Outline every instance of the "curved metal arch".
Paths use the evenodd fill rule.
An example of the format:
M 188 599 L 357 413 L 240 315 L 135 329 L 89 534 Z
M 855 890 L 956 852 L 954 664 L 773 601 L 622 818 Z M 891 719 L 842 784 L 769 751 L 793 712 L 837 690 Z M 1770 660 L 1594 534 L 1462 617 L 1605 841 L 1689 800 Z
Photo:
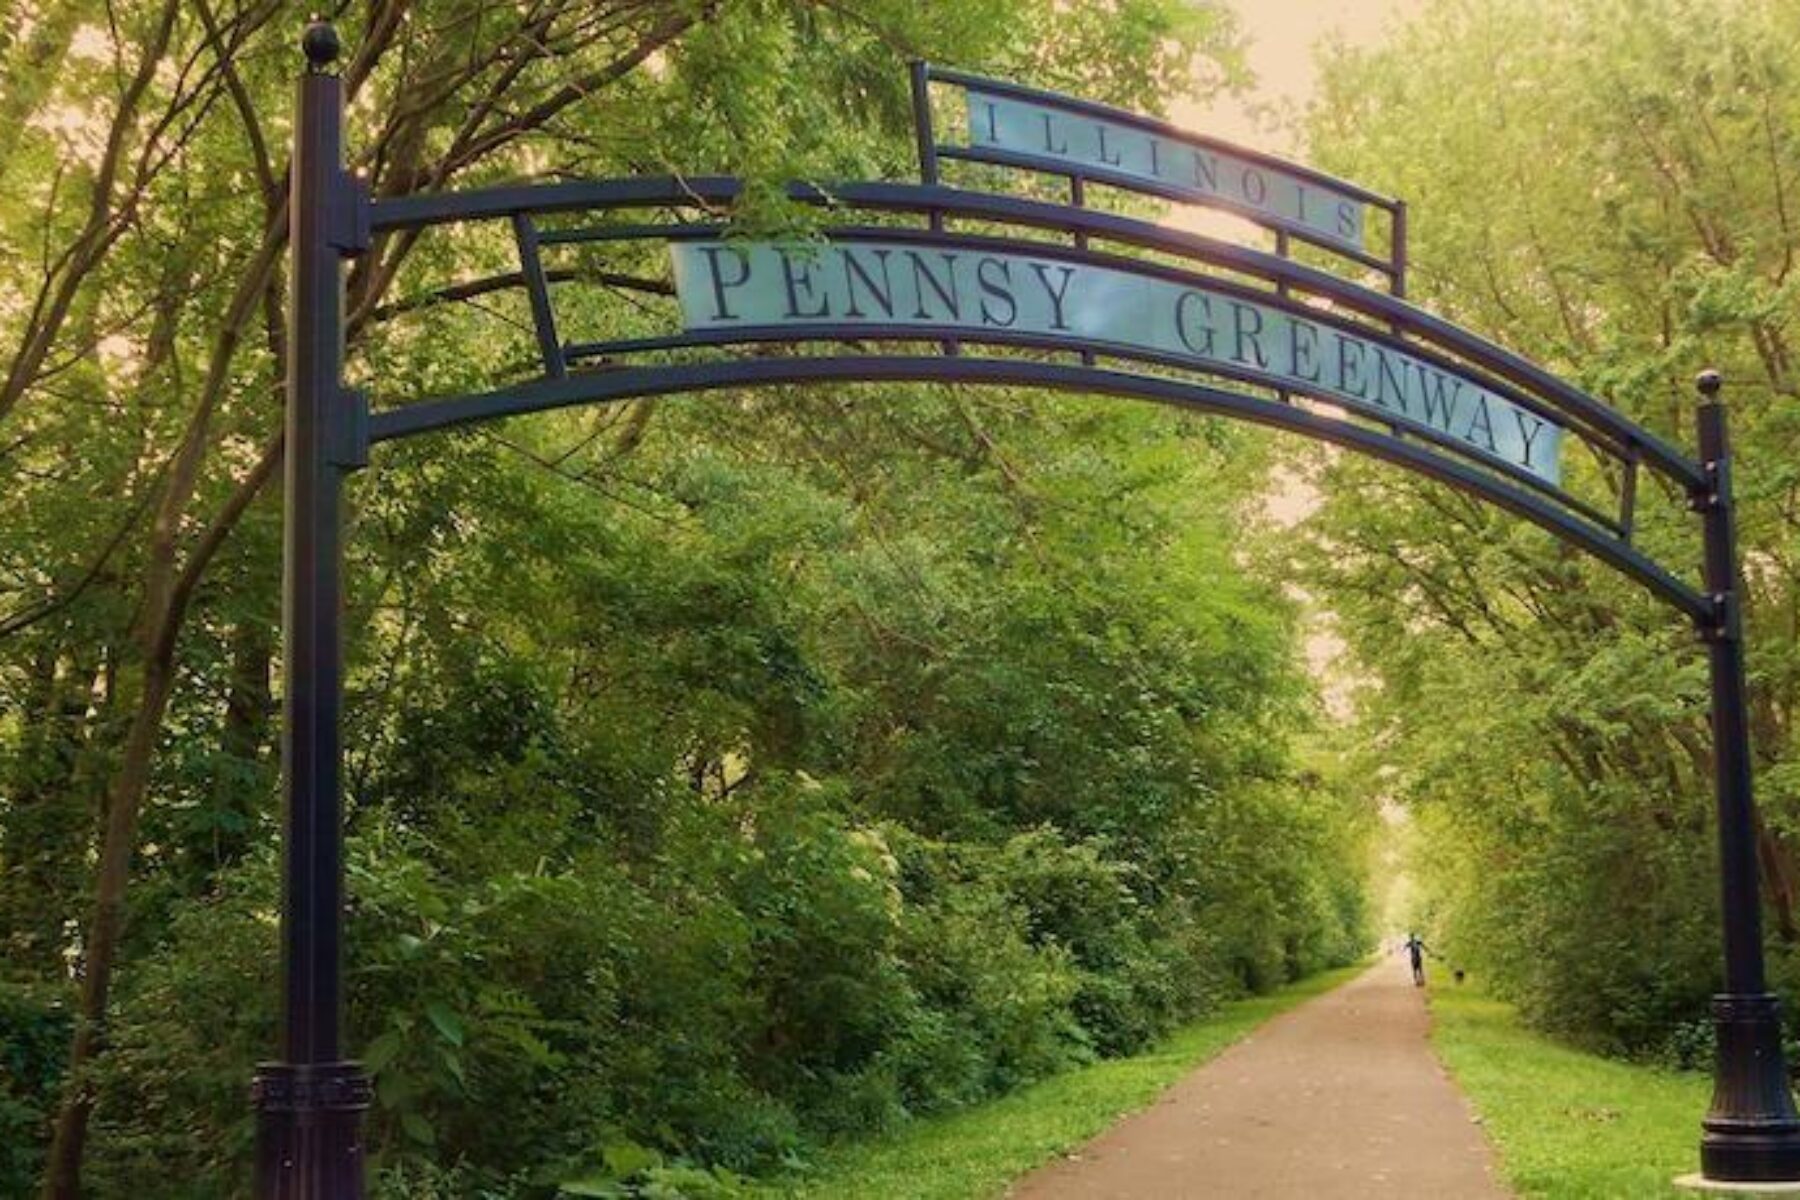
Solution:
M 993 235 L 865 225 L 831 226 L 822 232 L 831 244 L 852 244 L 871 241 L 916 244 L 922 248 L 964 250 L 976 253 L 1016 253 L 1077 265 L 1116 270 L 1181 286 L 1198 287 L 1276 309 L 1323 327 L 1333 328 L 1421 360 L 1449 373 L 1467 376 L 1470 370 L 1432 345 L 1406 340 L 1393 332 L 1393 323 L 1374 324 L 1358 321 L 1340 309 L 1309 305 L 1288 294 L 1252 286 L 1234 278 L 1200 273 L 1186 267 L 1079 246 Z M 1483 387 L 1549 421 L 1564 422 L 1569 414 L 1484 368 L 1480 381 Z M 846 337 L 887 338 L 982 340 L 964 328 L 921 333 L 929 327 L 913 324 L 886 329 L 864 322 L 844 327 Z M 673 230 L 666 236 L 670 242 L 718 238 L 730 232 L 725 226 L 692 225 Z M 833 334 L 818 332 L 821 326 L 775 327 L 768 333 L 785 333 L 785 340 L 842 340 Z M 695 344 L 701 340 L 717 343 L 729 338 L 700 339 L 698 334 L 683 334 L 665 338 L 667 345 Z M 1146 356 L 1141 349 L 1117 345 L 1110 352 L 1126 359 Z M 1291 380 L 1279 384 L 1291 391 L 1304 391 Z M 1608 440 L 1603 448 L 1616 456 L 1620 448 Z M 1571 432 L 1590 437 L 1592 432 L 1578 427 Z M 1348 403 L 1340 397 L 1321 396 L 1334 403 Z M 1061 342 L 1070 347 L 1079 339 L 1068 338 Z M 600 343 L 611 348 L 623 343 Z
M 804 332 L 785 326 L 754 326 L 568 346 L 564 352 L 570 362 L 611 354 L 684 349 L 808 343 L 918 342 L 930 343 L 953 339 L 964 345 L 1007 347 L 1112 358 L 1194 373 L 1195 365 L 1176 356 L 1118 343 L 1063 335 L 1050 336 L 999 329 L 983 330 L 978 337 L 965 329 L 932 326 L 861 324 L 806 328 Z M 1429 427 L 1405 425 L 1406 437 L 1441 447 L 1461 460 L 1473 462 L 1553 501 L 1615 535 L 1623 531 L 1619 522 L 1608 514 L 1506 460 L 1472 454 L 1450 437 Z M 1305 396 L 1378 422 L 1388 418 L 1375 405 L 1352 403 L 1321 388 L 1298 386 L 1269 372 L 1228 363 L 1214 363 L 1201 372 L 1251 386 Z M 1281 307 L 1270 297 L 1271 307 Z
M 1350 196 L 1390 212 L 1399 206 L 1399 200 L 1312 166 L 1187 130 L 1168 122 L 1105 103 L 1078 98 L 1003 79 L 997 79 L 934 64 L 923 64 L 930 80 L 1044 104 L 1071 113 L 1090 116 L 1133 127 L 1176 141 L 1233 155 Z
M 952 217 L 1075 234 L 1175 255 L 1255 277 L 1360 313 L 1371 321 L 1395 326 L 1539 397 L 1562 416 L 1601 436 L 1620 457 L 1634 457 L 1691 492 L 1707 485 L 1702 466 L 1658 436 L 1518 354 L 1396 298 L 1274 254 L 1116 214 L 1046 202 L 933 185 L 856 183 L 827 188 L 796 184 L 788 190 L 794 201 L 825 207 Z M 742 197 L 742 181 L 725 175 L 685 178 L 670 175 L 476 190 L 379 200 L 370 206 L 370 228 L 381 232 L 524 214 L 552 215 L 620 208 L 683 207 L 724 210 Z M 687 225 L 676 232 L 697 233 Z
M 1266 220 L 1253 210 L 1235 205 L 1220 203 L 1212 206 L 1216 211 L 1275 230 L 1370 270 L 1391 274 L 1395 269 L 1391 263 L 1367 253 L 1331 243 L 1312 235 L 1304 228 L 1293 223 Z M 941 158 L 957 159 L 986 165 L 1003 166 L 1043 173 L 1050 173 L 1044 163 L 1029 156 L 991 148 L 973 151 L 963 147 L 940 145 L 936 151 Z M 1085 167 L 1079 175 L 1085 181 L 1116 186 L 1177 202 L 1190 199 L 1180 189 L 1147 184 L 1121 172 Z M 1293 166 L 1284 166 L 1285 170 L 1293 171 Z
M 1293 406 L 1176 379 L 1058 363 L 1009 358 L 839 355 L 826 357 L 787 357 L 634 367 L 541 380 L 487 393 L 423 403 L 373 414 L 369 420 L 369 440 L 376 443 L 507 417 L 559 408 L 679 393 L 716 391 L 736 387 L 863 382 L 918 382 L 1016 386 L 1140 399 L 1194 411 L 1237 418 L 1313 438 L 1373 457 L 1470 493 L 1535 524 L 1617 570 L 1695 621 L 1709 619 L 1714 609 L 1709 599 L 1631 546 L 1526 489 L 1480 469 L 1347 421 L 1324 417 Z
M 655 351 L 761 344 L 957 341 L 963 343 L 1079 352 L 1234 379 L 1242 383 L 1308 396 L 1380 422 L 1396 419 L 1377 402 L 1355 399 L 1244 364 L 1217 361 L 1200 368 L 1190 360 L 1131 344 L 1061 334 L 1051 337 L 994 327 L 975 331 L 962 327 L 861 321 L 798 325 L 744 326 L 561 345 L 557 352 L 564 363 Z M 1567 416 L 1552 405 L 1487 372 L 1473 371 L 1424 343 L 1406 341 L 1385 328 L 1362 324 L 1339 312 L 1305 304 L 1286 295 L 1156 261 L 1142 260 L 1081 247 L 984 235 L 937 233 L 930 230 L 856 226 L 828 228 L 826 235 L 834 245 L 876 241 L 993 253 L 1025 253 L 1039 258 L 1118 271 L 1236 297 L 1398 352 L 1481 387 L 1559 427 Z M 1612 532 L 1623 532 L 1619 520 L 1502 457 L 1485 455 L 1423 422 L 1401 419 L 1408 436 L 1430 442 L 1537 491 Z M 667 235 L 670 242 L 720 236 L 721 226 L 683 226 Z M 1576 425 L 1572 430 L 1595 450 L 1622 460 L 1626 451 L 1610 442 L 1592 446 L 1592 433 Z

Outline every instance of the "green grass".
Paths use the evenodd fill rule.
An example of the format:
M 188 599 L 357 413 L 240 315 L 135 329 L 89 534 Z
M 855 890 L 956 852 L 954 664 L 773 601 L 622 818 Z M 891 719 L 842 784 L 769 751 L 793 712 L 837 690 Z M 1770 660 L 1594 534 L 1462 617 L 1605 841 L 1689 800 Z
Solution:
M 772 1181 L 754 1194 L 767 1198 L 856 1197 L 860 1200 L 970 1200 L 998 1196 L 1014 1178 L 1097 1135 L 1124 1115 L 1143 1107 L 1194 1066 L 1213 1057 L 1270 1017 L 1347 981 L 1364 968 L 1356 967 L 1321 974 L 1269 995 L 1233 1002 L 1214 1014 L 1180 1030 L 1155 1049 L 1134 1057 L 1104 1061 L 1050 1078 L 1005 1097 L 947 1115 L 920 1120 L 881 1138 L 846 1143 L 823 1152 L 806 1173 Z
M 1672 1177 L 1698 1170 L 1699 1122 L 1710 1100 L 1710 1080 L 1704 1076 L 1621 1063 L 1573 1050 L 1524 1028 L 1511 1007 L 1472 988 L 1432 990 L 1433 1040 L 1443 1061 L 1471 1099 L 1498 1154 L 1504 1179 L 1522 1196 L 1555 1200 L 1615 1200 L 1696 1195 L 1670 1186 Z

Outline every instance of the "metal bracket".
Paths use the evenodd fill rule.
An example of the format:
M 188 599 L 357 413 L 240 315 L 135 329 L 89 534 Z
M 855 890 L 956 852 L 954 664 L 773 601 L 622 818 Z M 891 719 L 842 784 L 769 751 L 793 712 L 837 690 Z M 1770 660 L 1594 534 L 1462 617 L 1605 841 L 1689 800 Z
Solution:
M 521 275 L 526 284 L 536 334 L 547 377 L 562 378 L 567 375 L 566 350 L 557 333 L 554 311 L 549 294 L 547 277 L 543 267 L 536 225 L 526 213 L 514 213 L 512 219 L 521 268 Z
M 370 408 L 367 395 L 358 389 L 340 389 L 338 404 L 333 407 L 333 418 L 327 424 L 326 461 L 349 472 L 367 467 L 369 461 L 370 433 Z
M 1741 606 L 1733 592 L 1710 593 L 1706 598 L 1709 610 L 1706 615 L 1696 618 L 1697 636 L 1702 643 L 1741 640 Z
M 1630 542 L 1635 529 L 1638 480 L 1641 458 L 1641 446 L 1633 439 L 1626 439 L 1622 463 L 1618 524 L 1619 534 L 1623 540 Z
M 1691 486 L 1689 490 L 1689 507 L 1692 512 L 1704 514 L 1716 509 L 1729 488 L 1729 460 L 1706 460 L 1700 464 L 1703 480 L 1700 484 Z
M 368 182 L 345 170 L 330 191 L 332 200 L 326 233 L 328 243 L 346 257 L 356 257 L 366 252 L 371 245 L 371 214 L 372 206 Z

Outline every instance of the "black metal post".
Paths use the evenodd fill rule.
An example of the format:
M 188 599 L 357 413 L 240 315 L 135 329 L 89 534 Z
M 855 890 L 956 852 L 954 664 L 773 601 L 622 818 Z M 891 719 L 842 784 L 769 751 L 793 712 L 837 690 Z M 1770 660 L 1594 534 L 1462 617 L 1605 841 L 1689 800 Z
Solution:
M 936 185 L 940 182 L 933 113 L 931 104 L 929 66 L 924 60 L 912 60 L 908 65 L 916 144 L 922 184 Z
M 1407 269 L 1409 253 L 1409 230 L 1408 207 L 1406 200 L 1397 200 L 1391 209 L 1390 292 L 1394 297 L 1404 299 L 1407 295 Z
M 252 1087 L 257 1120 L 256 1195 L 264 1200 L 359 1200 L 365 1192 L 361 1121 L 370 1099 L 370 1082 L 358 1064 L 344 1060 L 342 1045 L 343 858 L 340 714 L 343 682 L 341 525 L 340 498 L 345 473 L 358 464 L 359 398 L 342 388 L 343 259 L 360 248 L 366 223 L 361 189 L 343 167 L 343 85 L 329 70 L 339 51 L 332 27 L 315 21 L 303 39 L 309 69 L 300 82 L 291 171 L 289 359 L 285 437 L 283 800 L 282 1008 L 279 1062 L 261 1064 Z
M 1736 555 L 1729 449 L 1719 373 L 1710 370 L 1699 377 L 1698 440 L 1707 483 L 1694 498 L 1704 523 L 1704 582 L 1715 611 L 1702 628 L 1709 650 L 1726 989 L 1713 1002 L 1717 1044 L 1714 1097 L 1703 1123 L 1702 1174 L 1707 1180 L 1757 1182 L 1800 1180 L 1800 1122 L 1790 1093 L 1783 1053 L 1777 997 L 1768 991 L 1764 969 L 1743 652 L 1741 583 Z

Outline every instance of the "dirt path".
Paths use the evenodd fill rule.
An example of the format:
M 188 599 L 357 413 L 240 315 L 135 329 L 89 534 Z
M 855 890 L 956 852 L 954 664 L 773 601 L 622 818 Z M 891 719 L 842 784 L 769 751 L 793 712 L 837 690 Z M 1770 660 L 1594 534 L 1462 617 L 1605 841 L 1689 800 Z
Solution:
M 1327 1198 L 1417 1197 L 1438 1200 L 1483 1200 L 1507 1195 L 1494 1179 L 1491 1154 L 1465 1102 L 1429 1049 L 1424 1004 L 1400 958 L 1390 957 L 1356 980 L 1273 1020 L 1168 1090 L 1151 1108 L 1128 1118 L 1072 1155 L 1023 1178 L 1009 1194 L 1017 1200 L 1166 1200 L 1230 1197 Z

